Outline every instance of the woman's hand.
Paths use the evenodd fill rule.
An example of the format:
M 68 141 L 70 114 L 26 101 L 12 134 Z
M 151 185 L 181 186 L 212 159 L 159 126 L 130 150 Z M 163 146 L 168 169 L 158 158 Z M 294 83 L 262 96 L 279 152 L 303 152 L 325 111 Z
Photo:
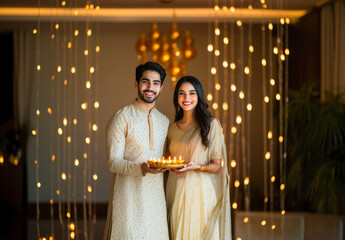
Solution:
M 191 162 L 189 163 L 184 165 L 184 167 L 180 169 L 173 169 L 169 170 L 169 171 L 179 174 L 183 174 L 189 171 L 201 170 L 200 169 L 200 165 L 198 164 L 193 163 L 195 162 Z

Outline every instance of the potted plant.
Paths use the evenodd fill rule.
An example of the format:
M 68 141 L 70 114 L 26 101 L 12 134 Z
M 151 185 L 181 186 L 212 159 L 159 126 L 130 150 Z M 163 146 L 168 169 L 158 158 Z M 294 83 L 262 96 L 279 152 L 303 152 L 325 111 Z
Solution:
M 312 83 L 304 86 L 298 91 L 290 91 L 288 130 L 289 128 L 289 155 L 287 189 L 288 199 L 291 207 L 320 213 L 341 214 L 345 214 L 345 108 L 345 103 L 343 98 L 343 94 L 334 95 L 327 93 L 324 101 L 320 101 L 320 93 Z

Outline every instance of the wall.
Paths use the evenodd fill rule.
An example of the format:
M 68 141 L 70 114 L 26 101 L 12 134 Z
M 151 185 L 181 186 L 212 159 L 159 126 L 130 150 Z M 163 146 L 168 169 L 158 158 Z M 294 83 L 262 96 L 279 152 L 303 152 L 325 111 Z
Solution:
M 92 156 L 92 161 L 97 161 L 98 183 L 96 198 L 97 202 L 108 202 L 111 174 L 106 167 L 105 130 L 106 124 L 110 116 L 120 108 L 132 102 L 137 94 L 134 85 L 134 68 L 139 64 L 134 46 L 140 32 L 148 32 L 151 27 L 151 23 L 100 23 L 100 39 L 101 45 L 99 79 L 99 99 L 101 106 L 99 110 L 99 133 L 98 152 L 97 156 Z M 41 81 L 40 88 L 40 103 L 41 113 L 40 117 L 39 168 L 39 179 L 42 184 L 39 197 L 40 202 L 48 202 L 50 198 L 50 178 L 54 179 L 54 190 L 55 192 L 58 176 L 53 170 L 53 177 L 50 173 L 49 141 L 54 141 L 55 135 L 51 135 L 51 128 L 49 124 L 49 115 L 45 112 L 50 103 L 50 84 L 51 74 L 56 68 L 56 61 L 53 56 L 49 39 L 49 25 L 43 23 L 41 39 L 41 56 L 42 68 L 40 77 Z M 252 205 L 260 209 L 263 202 L 263 181 L 262 164 L 263 160 L 262 139 L 262 107 L 261 64 L 261 40 L 260 25 L 254 27 L 253 35 L 255 51 L 253 55 L 253 71 L 252 100 L 253 106 L 251 127 L 252 131 L 251 144 L 252 167 L 250 175 L 251 179 Z M 190 29 L 195 42 L 195 47 L 197 51 L 197 57 L 188 64 L 188 73 L 199 78 L 205 89 L 209 85 L 207 81 L 208 71 L 208 58 L 206 49 L 208 34 L 208 23 L 179 23 L 180 30 Z M 29 203 L 36 201 L 35 190 L 35 141 L 34 136 L 30 135 L 28 145 L 28 179 L 27 183 Z M 174 116 L 172 101 L 173 90 L 169 77 L 167 77 L 163 91 L 157 102 L 157 108 L 172 120 Z M 3 25 L 0 29 L 25 29 L 31 32 L 35 25 L 34 23 L 10 23 L 5 26 Z M 77 197 L 78 201 L 82 200 L 82 190 L 83 183 L 82 170 L 80 167 L 76 173 L 78 177 L 76 189 L 78 190 Z M 80 126 L 78 130 L 77 148 L 82 153 L 84 137 L 84 126 Z M 33 96 L 31 107 L 31 129 L 35 129 L 35 99 Z M 162 23 L 158 28 L 163 32 L 170 30 L 170 24 Z M 84 73 L 83 63 L 80 62 L 81 67 L 79 72 Z M 79 74 L 79 81 L 83 80 L 83 74 Z M 83 96 L 79 96 L 79 106 L 82 101 Z M 248 39 L 246 31 L 243 39 Z M 78 58 L 82 62 L 82 52 Z M 56 194 L 54 194 L 54 201 L 58 200 Z M 35 96 L 35 88 L 31 92 Z M 230 112 L 233 107 L 229 106 Z M 235 51 L 239 51 L 238 46 Z M 34 56 L 32 60 L 34 66 Z

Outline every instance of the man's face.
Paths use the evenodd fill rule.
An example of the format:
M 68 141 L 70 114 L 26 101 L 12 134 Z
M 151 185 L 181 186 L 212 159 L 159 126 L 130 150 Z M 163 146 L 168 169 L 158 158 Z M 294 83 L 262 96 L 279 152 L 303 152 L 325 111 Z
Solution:
M 135 83 L 138 90 L 138 94 L 141 100 L 146 103 L 153 103 L 158 97 L 163 87 L 161 84 L 160 75 L 159 73 L 155 71 L 148 70 L 143 73 L 143 74 L 140 80 L 139 81 L 139 85 L 136 81 Z

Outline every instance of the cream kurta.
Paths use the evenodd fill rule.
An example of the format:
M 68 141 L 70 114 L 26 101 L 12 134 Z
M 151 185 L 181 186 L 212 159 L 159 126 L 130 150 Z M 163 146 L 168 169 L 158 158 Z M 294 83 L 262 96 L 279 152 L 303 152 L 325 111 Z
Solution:
M 109 203 L 107 225 L 105 235 L 105 239 L 169 239 L 167 223 L 166 207 L 163 183 L 163 174 L 152 174 L 148 173 L 142 177 L 141 164 L 151 158 L 161 158 L 169 124 L 168 118 L 155 109 L 148 110 L 135 101 L 132 105 L 126 106 L 113 115 L 109 121 L 106 132 L 107 137 L 108 167 L 114 174 L 111 202 Z

